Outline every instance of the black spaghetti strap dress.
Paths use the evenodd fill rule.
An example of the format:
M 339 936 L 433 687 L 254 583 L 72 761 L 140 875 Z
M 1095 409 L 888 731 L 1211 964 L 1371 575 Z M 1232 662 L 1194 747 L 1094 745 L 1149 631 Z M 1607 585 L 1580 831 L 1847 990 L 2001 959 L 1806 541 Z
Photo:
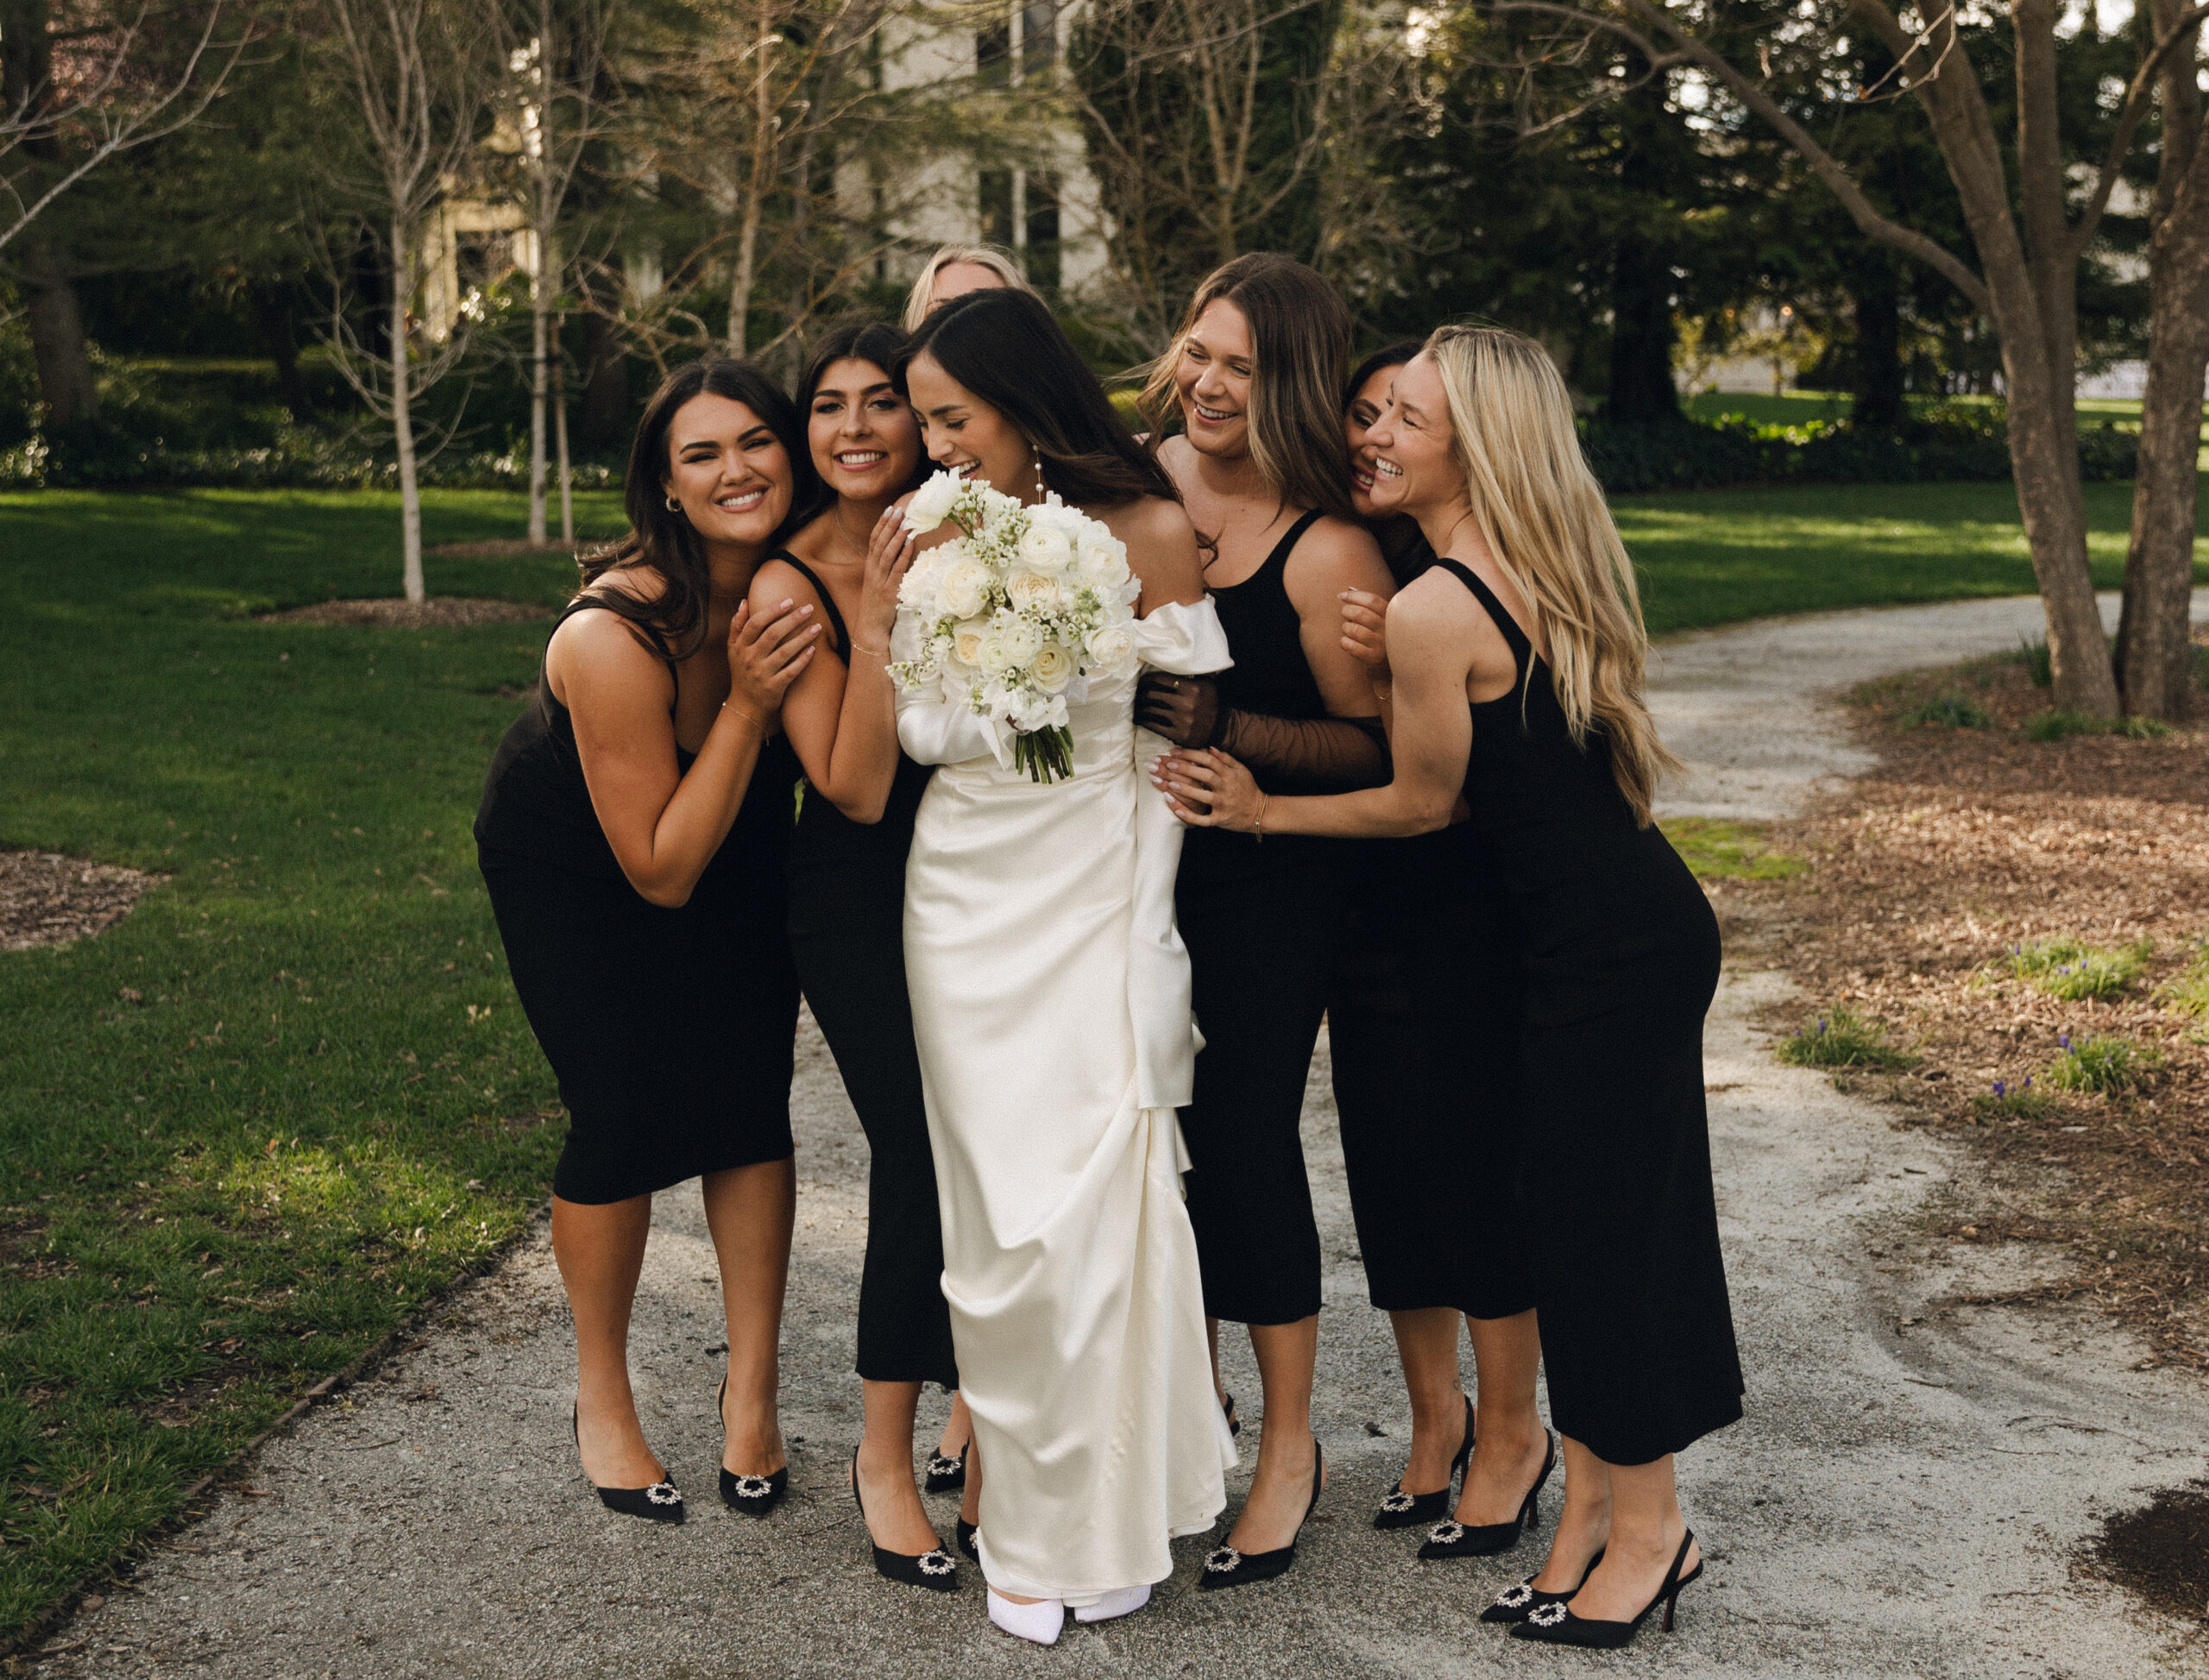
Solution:
M 1385 1312 L 1451 1308 L 1483 1320 L 1513 1316 L 1533 1306 L 1529 1238 L 1509 1178 L 1496 1172 L 1517 1150 L 1520 976 L 1519 930 L 1488 841 L 1470 823 L 1459 822 L 1425 836 L 1344 842 L 1357 887 L 1345 909 L 1345 934 L 1327 1016 L 1332 1074 L 1350 1196 L 1372 1306 Z M 1423 538 L 1390 561 L 1398 584 L 1407 584 L 1434 562 Z
M 1191 1105 L 1180 1116 L 1193 1167 L 1185 1181 L 1209 1316 L 1246 1324 L 1283 1324 L 1315 1315 L 1321 1306 L 1321 1252 L 1299 1130 L 1306 1081 L 1331 982 L 1345 889 L 1344 853 L 1336 841 L 1300 836 L 1256 837 L 1220 828 L 1193 828 L 1186 834 L 1176 883 L 1177 921 L 1191 959 L 1193 1012 L 1205 1044 L 1196 1060 Z M 1282 580 L 1289 553 L 1319 513 L 1301 516 L 1247 581 L 1211 591 L 1235 664 L 1215 677 L 1220 707 L 1289 719 L 1325 718 L 1328 712 L 1301 647 L 1300 620 Z M 1261 785 L 1272 795 L 1313 791 L 1290 777 L 1262 771 Z
M 942 1238 L 933 1160 L 905 975 L 903 926 L 905 870 L 917 810 L 932 771 L 901 754 L 884 816 L 872 825 L 856 822 L 807 785 L 801 788 L 797 818 L 786 857 L 790 937 L 803 993 L 835 1060 L 870 1147 L 869 1222 L 858 1314 L 857 1373 L 866 1381 L 958 1382 L 947 1302 L 941 1292 Z M 786 551 L 774 556 L 802 574 L 818 595 L 837 656 L 849 662 L 850 638 L 834 598 L 811 568 Z
M 1474 594 L 1514 649 L 1520 681 L 1511 694 L 1471 708 L 1473 731 L 1466 785 L 1474 828 L 1488 843 L 1523 931 L 1520 1192 L 1532 1211 L 1533 1283 L 1553 1422 L 1608 1463 L 1637 1466 L 1675 1451 L 1740 1418 L 1743 1385 L 1719 1239 L 1703 1087 L 1702 1028 L 1721 970 L 1720 930 L 1701 888 L 1656 825 L 1639 828 L 1614 779 L 1608 745 L 1599 734 L 1576 746 L 1545 664 L 1488 588 L 1465 566 L 1438 560 Z
M 474 829 L 481 867 L 523 1010 L 556 1076 L 570 1125 L 552 1183 L 560 1199 L 591 1205 L 618 1202 L 714 1171 L 785 1159 L 794 1153 L 788 1108 L 799 991 L 784 925 L 783 860 L 798 766 L 780 738 L 763 743 L 746 798 L 727 838 L 682 908 L 653 906 L 628 884 L 595 817 L 577 754 L 572 718 L 541 679 L 534 702 L 505 735 L 493 759 Z M 639 627 L 679 681 L 678 668 L 662 639 Z M 611 608 L 584 596 L 561 615 Z M 695 756 L 678 748 L 678 768 L 687 774 Z

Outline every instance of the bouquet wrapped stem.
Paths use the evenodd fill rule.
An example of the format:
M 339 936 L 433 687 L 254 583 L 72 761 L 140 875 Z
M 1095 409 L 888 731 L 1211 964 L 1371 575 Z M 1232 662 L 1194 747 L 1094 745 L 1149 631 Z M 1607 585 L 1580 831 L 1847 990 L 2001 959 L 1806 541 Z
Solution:
M 1013 751 L 1015 765 L 1028 771 L 1032 779 L 1046 784 L 1072 776 L 1073 739 L 1071 730 L 1063 727 L 1016 733 Z

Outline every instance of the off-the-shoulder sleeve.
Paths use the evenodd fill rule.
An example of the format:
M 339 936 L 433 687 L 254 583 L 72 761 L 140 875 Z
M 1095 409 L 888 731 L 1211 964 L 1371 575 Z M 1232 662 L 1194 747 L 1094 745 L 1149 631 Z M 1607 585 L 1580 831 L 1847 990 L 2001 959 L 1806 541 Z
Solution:
M 1194 603 L 1167 602 L 1132 626 L 1139 657 L 1145 665 L 1179 675 L 1198 675 L 1224 670 L 1232 664 L 1227 638 L 1210 597 Z

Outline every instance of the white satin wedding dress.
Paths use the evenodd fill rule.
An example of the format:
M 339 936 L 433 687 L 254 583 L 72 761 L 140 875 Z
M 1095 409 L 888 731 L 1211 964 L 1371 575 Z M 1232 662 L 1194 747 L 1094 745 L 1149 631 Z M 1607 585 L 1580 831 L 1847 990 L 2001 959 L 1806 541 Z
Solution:
M 908 865 L 904 929 L 907 970 L 942 1215 L 947 1296 L 958 1363 L 983 1465 L 979 1549 L 986 1581 L 999 1591 L 1079 1607 L 1171 1575 L 1169 1538 L 1207 1529 L 1224 1507 L 1224 1471 L 1237 1461 L 1211 1385 L 1197 1256 L 1179 1178 L 1188 1164 L 1174 1111 L 1189 1101 L 1195 1048 L 1187 956 L 1175 927 L 1173 894 L 1182 831 L 1141 768 L 1168 744 L 1132 725 L 1133 682 L 1097 684 L 1071 709 L 1074 772 L 1044 785 L 1010 764 L 1009 731 L 942 700 L 900 700 L 900 742 L 916 760 L 939 764 L 921 805 Z M 1183 675 L 1213 671 L 1231 663 L 1210 601 L 1161 606 L 1134 626 L 1143 664 Z

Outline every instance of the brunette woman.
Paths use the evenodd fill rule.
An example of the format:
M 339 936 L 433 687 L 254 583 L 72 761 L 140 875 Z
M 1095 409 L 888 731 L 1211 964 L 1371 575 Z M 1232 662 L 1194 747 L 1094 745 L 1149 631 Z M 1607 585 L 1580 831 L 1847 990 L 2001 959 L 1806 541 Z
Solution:
M 904 877 L 916 813 L 930 771 L 901 754 L 887 663 L 900 583 L 913 548 L 894 503 L 917 481 L 922 457 L 918 423 L 889 375 L 905 337 L 885 324 L 832 330 L 818 344 L 798 384 L 811 461 L 835 499 L 758 570 L 750 591 L 754 609 L 765 613 L 785 598 L 817 608 L 827 624 L 820 654 L 789 689 L 782 725 L 806 773 L 787 861 L 790 934 L 803 991 L 835 1060 L 871 1148 L 868 1233 L 859 1309 L 857 1369 L 863 1383 L 865 1425 L 855 1478 L 879 1571 L 890 1579 L 947 1591 L 957 1583 L 913 1482 L 912 1433 L 923 1382 L 957 1387 L 948 1313 L 941 1292 L 942 1240 L 924 1100 L 911 1026 L 902 943 Z
M 475 825 L 479 856 L 517 990 L 571 1119 L 554 1180 L 552 1242 L 575 1318 L 579 1376 L 574 1427 L 585 1472 L 609 1509 L 660 1520 L 681 1520 L 684 1505 L 637 1419 L 626 1355 L 629 1319 L 657 1191 L 699 1177 L 724 1287 L 730 1362 L 717 1400 L 725 1431 L 721 1493 L 735 1508 L 764 1516 L 787 1488 L 787 1461 L 777 1418 L 777 1351 L 796 1192 L 788 1103 L 798 991 L 781 915 L 782 854 L 796 763 L 769 727 L 786 688 L 810 664 L 817 629 L 809 609 L 784 603 L 755 614 L 744 598 L 760 561 L 787 522 L 812 512 L 820 494 L 795 410 L 777 386 L 751 363 L 715 360 L 673 374 L 648 403 L 632 447 L 624 495 L 632 532 L 614 550 L 584 563 L 582 588 L 551 635 L 536 699 L 496 752 Z
M 1164 675 L 1145 683 L 1138 717 L 1182 747 L 1222 746 L 1250 761 L 1272 792 L 1325 790 L 1386 780 L 1387 758 L 1368 673 L 1343 647 L 1338 595 L 1348 588 L 1386 595 L 1392 587 L 1374 543 L 1352 516 L 1340 406 L 1351 324 L 1345 306 L 1316 273 L 1284 257 L 1259 253 L 1224 266 L 1198 287 L 1174 343 L 1142 394 L 1155 437 L 1177 416 L 1182 431 L 1157 449 L 1210 552 L 1205 577 L 1235 664 L 1211 680 Z M 1183 1125 L 1193 1164 L 1186 1185 L 1216 1349 L 1218 1319 L 1249 1324 L 1264 1393 L 1264 1430 L 1250 1493 L 1225 1545 L 1208 1557 L 1199 1586 L 1214 1589 L 1273 1577 L 1290 1566 L 1297 1530 L 1317 1499 L 1321 1472 L 1309 1422 L 1322 1261 L 1299 1131 L 1306 1082 L 1326 1002 L 1348 883 L 1341 849 L 1302 840 L 1262 846 L 1256 836 L 1209 831 L 1190 836 L 1177 878 L 1176 915 L 1193 962 L 1195 1013 L 1205 1041 Z
M 1401 374 L 1372 437 L 1378 505 L 1414 515 L 1440 558 L 1388 607 L 1383 652 L 1393 674 L 1394 778 L 1389 786 L 1326 798 L 1268 798 L 1242 765 L 1220 752 L 1176 755 L 1163 777 L 1182 820 L 1201 826 L 1350 836 L 1425 834 L 1444 825 L 1462 790 L 1526 934 L 1517 966 L 1526 990 L 1519 1058 L 1519 1180 L 1542 1197 L 1540 1218 L 1529 1221 L 1534 1297 L 1553 1416 L 1565 1438 L 1565 1507 L 1545 1568 L 1489 1612 L 1521 1639 L 1579 1645 L 1620 1646 L 1660 1603 L 1669 1628 L 1678 1593 L 1702 1568 L 1676 1498 L 1674 1455 L 1740 1416 L 1741 1381 L 1714 1206 L 1702 1069 L 1702 1025 L 1720 971 L 1719 929 L 1700 888 L 1651 819 L 1658 774 L 1671 766 L 1641 696 L 1646 645 L 1630 561 L 1581 452 L 1564 383 L 1538 343 L 1499 329 L 1442 328 Z
M 1495 1162 L 1509 1158 L 1516 1116 L 1516 1046 L 1520 990 L 1515 927 L 1491 849 L 1459 807 L 1450 824 L 1429 835 L 1356 841 L 1356 878 L 1372 886 L 1354 895 L 1328 1020 L 1333 1078 L 1350 1199 L 1372 1304 L 1389 1313 L 1412 1404 L 1413 1435 L 1406 1470 L 1372 1520 L 1381 1530 L 1430 1526 L 1450 1512 L 1453 1477 L 1471 1465 L 1452 1520 L 1420 1548 L 1427 1560 L 1507 1551 L 1524 1537 L 1525 1461 L 1547 1446 L 1535 1400 L 1539 1356 L 1526 1243 L 1516 1196 L 1507 1179 L 1495 1187 Z M 1374 353 L 1352 375 L 1344 412 L 1353 504 L 1381 544 L 1399 588 L 1416 580 L 1435 559 L 1416 522 L 1375 500 L 1382 468 L 1369 442 L 1398 373 L 1422 348 L 1415 340 Z M 1478 1407 L 1462 1394 L 1458 1350 L 1460 1315 L 1471 1336 L 1478 1381 Z M 1376 630 L 1387 602 L 1352 590 L 1344 601 Z

